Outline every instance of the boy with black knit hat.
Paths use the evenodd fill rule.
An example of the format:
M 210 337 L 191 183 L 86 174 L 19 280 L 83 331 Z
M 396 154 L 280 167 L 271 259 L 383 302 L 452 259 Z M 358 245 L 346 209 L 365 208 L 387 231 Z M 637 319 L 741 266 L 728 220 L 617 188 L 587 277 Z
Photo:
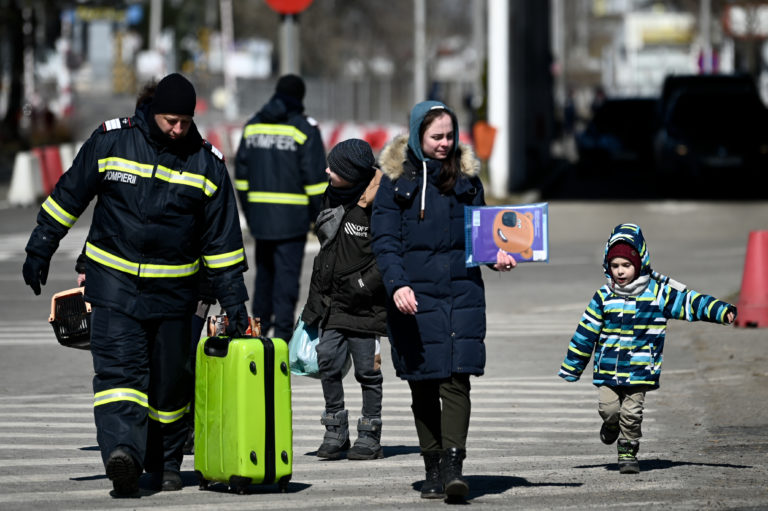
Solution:
M 314 261 L 308 299 L 301 317 L 307 325 L 317 325 L 321 331 L 317 352 L 320 375 L 326 406 L 320 420 L 326 429 L 323 441 L 317 452 L 318 457 L 338 460 L 347 450 L 347 459 L 373 459 L 382 457 L 383 451 L 380 442 L 381 429 L 382 375 L 376 360 L 377 337 L 386 333 L 385 295 L 382 280 L 371 249 L 369 228 L 373 201 L 382 173 L 374 167 L 375 160 L 370 146 L 363 140 L 351 139 L 338 143 L 327 156 L 329 183 L 324 196 L 323 209 L 316 220 L 315 231 L 322 246 Z M 357 422 L 358 438 L 350 449 L 348 415 L 345 408 L 342 369 L 349 353 L 352 357 L 355 377 L 362 387 L 362 415 Z
M 620 474 L 639 474 L 639 464 L 636 457 L 638 451 L 646 392 L 657 389 L 659 385 L 667 320 L 671 319 L 700 320 L 723 324 L 732 324 L 737 314 L 736 306 L 689 289 L 651 270 L 648 250 L 640 227 L 634 224 L 621 224 L 614 228 L 605 246 L 603 268 L 608 282 L 596 292 L 584 313 L 569 346 L 565 359 L 559 370 L 559 376 L 570 382 L 578 381 L 594 350 L 594 363 L 593 384 L 598 387 L 599 397 L 598 411 L 603 420 L 600 435 L 602 443 L 611 444 L 618 439 L 618 463 Z

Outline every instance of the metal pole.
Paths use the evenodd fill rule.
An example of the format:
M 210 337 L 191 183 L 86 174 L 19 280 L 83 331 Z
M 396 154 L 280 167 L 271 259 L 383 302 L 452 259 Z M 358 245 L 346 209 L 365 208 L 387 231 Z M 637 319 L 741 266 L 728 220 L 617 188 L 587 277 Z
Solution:
M 225 111 L 225 115 L 228 120 L 233 120 L 238 116 L 237 91 L 237 85 L 236 78 L 233 73 L 228 64 L 228 57 L 234 46 L 232 0 L 220 0 L 220 9 L 222 40 L 222 49 L 223 67 L 225 86 L 228 98 Z
M 280 59 L 280 75 L 291 74 L 299 74 L 298 28 L 296 15 L 289 14 L 287 15 L 282 15 L 282 19 L 280 31 L 281 48 Z
M 151 0 L 150 9 L 149 32 L 149 46 L 151 50 L 157 50 L 160 34 L 162 27 L 162 10 L 163 4 L 162 0 Z
M 484 94 L 482 81 L 483 67 L 486 55 L 485 54 L 484 36 L 486 33 L 484 19 L 486 4 L 486 0 L 473 0 L 473 15 L 472 44 L 475 51 L 476 62 L 471 107 L 476 110 L 481 105 Z
M 556 104 L 561 108 L 565 105 L 566 97 L 566 70 L 567 68 L 565 50 L 564 23 L 564 9 L 563 0 L 551 0 L 551 25 L 552 29 L 551 40 L 551 44 L 555 61 L 558 67 L 558 71 L 555 77 L 555 90 Z
M 510 177 L 510 154 L 509 147 L 512 143 L 512 126 L 510 120 L 510 97 L 511 93 L 509 40 L 510 24 L 510 7 L 508 2 L 504 0 L 491 0 L 488 5 L 488 123 L 497 129 L 493 151 L 489 163 L 489 169 L 491 185 L 490 190 L 493 197 L 502 198 L 506 196 Z
M 426 18 L 426 4 L 425 0 L 414 0 L 414 90 L 413 88 L 414 99 L 413 103 L 415 104 L 424 100 L 427 88 L 426 81 L 426 36 L 425 32 Z
M 712 63 L 712 51 L 710 34 L 711 18 L 711 0 L 700 0 L 700 33 L 702 49 L 701 48 L 702 60 L 702 73 L 706 74 L 710 74 L 713 72 Z

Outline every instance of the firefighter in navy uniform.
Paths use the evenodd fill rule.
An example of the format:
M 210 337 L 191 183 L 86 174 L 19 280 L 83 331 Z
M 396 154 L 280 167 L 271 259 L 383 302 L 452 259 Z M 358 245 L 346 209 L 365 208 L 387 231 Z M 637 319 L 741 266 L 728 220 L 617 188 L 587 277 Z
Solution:
M 251 301 L 253 315 L 261 318 L 262 332 L 266 335 L 273 326 L 275 337 L 290 339 L 294 326 L 294 312 L 299 293 L 299 283 L 306 240 L 310 225 L 320 211 L 322 196 L 327 184 L 325 150 L 315 119 L 303 115 L 304 81 L 297 75 L 285 75 L 279 78 L 274 95 L 246 124 L 236 157 L 235 183 L 250 231 L 255 240 L 256 277 Z
M 92 304 L 91 347 L 94 369 L 94 412 L 98 442 L 114 496 L 130 496 L 139 491 L 138 479 L 143 470 L 153 474 L 151 480 L 162 490 L 181 490 L 180 466 L 187 429 L 183 419 L 193 393 L 190 351 L 191 318 L 196 306 L 201 264 L 214 285 L 214 294 L 230 317 L 229 335 L 241 336 L 247 327 L 247 293 L 242 274 L 247 268 L 233 187 L 220 152 L 201 137 L 192 120 L 196 98 L 193 84 L 176 72 L 160 80 L 152 99 L 137 106 L 134 117 L 108 120 L 84 144 L 73 163 L 44 202 L 26 249 L 27 257 L 23 267 L 24 280 L 37 295 L 46 282 L 50 260 L 59 243 L 94 197 L 98 197 L 86 243 L 85 299 Z

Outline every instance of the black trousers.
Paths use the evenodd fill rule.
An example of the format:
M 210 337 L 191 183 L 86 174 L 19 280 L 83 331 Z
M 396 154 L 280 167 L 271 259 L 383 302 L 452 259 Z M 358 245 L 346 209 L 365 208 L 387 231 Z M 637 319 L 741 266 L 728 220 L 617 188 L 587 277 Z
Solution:
M 91 350 L 95 374 L 93 379 L 94 399 L 94 414 L 97 431 L 97 439 L 105 465 L 112 450 L 119 446 L 130 453 L 138 464 L 148 472 L 167 470 L 179 471 L 183 455 L 182 450 L 188 428 L 184 417 L 192 397 L 193 383 L 190 353 L 190 315 L 166 319 L 138 320 L 113 309 L 93 306 L 91 318 Z
M 417 431 L 421 452 L 441 450 L 453 447 L 465 449 L 471 409 L 470 392 L 471 387 L 468 374 L 454 374 L 449 379 L 437 380 L 408 381 L 411 390 L 412 400 L 411 406 Z
M 254 292 L 251 298 L 253 317 L 259 317 L 264 335 L 268 335 L 270 328 L 274 327 L 273 337 L 281 338 L 287 341 L 291 338 L 295 324 L 294 313 L 299 294 L 299 286 L 306 240 L 306 235 L 295 238 L 280 240 L 256 240 L 255 247 L 256 271 Z

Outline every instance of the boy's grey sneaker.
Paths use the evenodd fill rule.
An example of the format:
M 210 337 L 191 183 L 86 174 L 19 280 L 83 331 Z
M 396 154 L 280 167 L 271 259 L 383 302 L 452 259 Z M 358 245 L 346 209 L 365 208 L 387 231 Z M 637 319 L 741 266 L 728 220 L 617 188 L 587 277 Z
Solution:
M 622 438 L 618 440 L 617 448 L 618 452 L 618 463 L 620 474 L 636 474 L 640 472 L 639 463 L 636 457 L 639 447 L 639 442 L 635 440 L 630 441 Z
M 337 459 L 341 458 L 342 454 L 350 448 L 348 425 L 348 415 L 347 410 L 341 410 L 331 415 L 324 411 L 321 417 L 321 422 L 326 428 L 323 442 L 316 453 L 318 457 L 330 459 Z
M 137 466 L 132 456 L 121 448 L 117 446 L 110 454 L 105 467 L 107 477 L 113 482 L 114 497 L 127 497 L 135 495 L 139 492 L 139 485 L 138 483 L 139 475 Z
M 380 418 L 359 417 L 357 426 L 358 432 L 358 437 L 354 444 L 347 454 L 347 459 L 358 460 L 367 460 L 381 458 L 383 457 L 383 450 L 380 444 L 382 422 Z
M 620 431 L 618 422 L 612 425 L 604 422 L 601 427 L 600 432 L 600 438 L 603 443 L 607 445 L 613 444 L 617 439 L 619 435 Z

